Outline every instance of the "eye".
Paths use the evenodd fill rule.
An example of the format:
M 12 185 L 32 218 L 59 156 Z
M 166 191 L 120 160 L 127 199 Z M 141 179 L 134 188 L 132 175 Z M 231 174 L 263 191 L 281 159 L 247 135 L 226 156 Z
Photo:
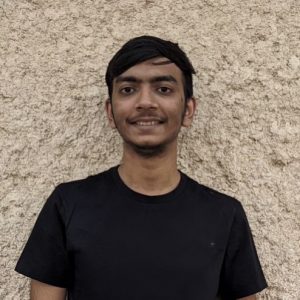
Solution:
M 158 88 L 158 92 L 162 94 L 168 94 L 172 92 L 172 90 L 170 88 L 163 86 Z
M 133 87 L 124 87 L 120 89 L 120 93 L 125 95 L 129 95 L 133 93 L 135 90 Z

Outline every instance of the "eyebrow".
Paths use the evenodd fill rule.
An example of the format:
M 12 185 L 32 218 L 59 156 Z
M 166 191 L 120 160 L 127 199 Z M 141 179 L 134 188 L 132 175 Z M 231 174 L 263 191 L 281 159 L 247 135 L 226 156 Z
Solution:
M 162 82 L 160 81 L 172 82 L 177 83 L 177 82 L 176 78 L 171 75 L 163 75 L 161 76 L 157 76 L 150 78 L 149 82 L 151 83 Z M 139 79 L 134 76 L 123 76 L 121 75 L 116 78 L 116 83 L 125 82 L 131 82 L 140 83 L 144 80 Z

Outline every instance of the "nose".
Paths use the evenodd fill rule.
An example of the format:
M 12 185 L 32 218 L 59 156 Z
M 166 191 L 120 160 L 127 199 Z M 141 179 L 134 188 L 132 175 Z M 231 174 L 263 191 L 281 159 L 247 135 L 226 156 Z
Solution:
M 148 109 L 156 109 L 157 105 L 156 101 L 155 100 L 155 96 L 152 92 L 150 87 L 146 86 L 141 88 L 137 98 L 136 107 L 137 110 Z

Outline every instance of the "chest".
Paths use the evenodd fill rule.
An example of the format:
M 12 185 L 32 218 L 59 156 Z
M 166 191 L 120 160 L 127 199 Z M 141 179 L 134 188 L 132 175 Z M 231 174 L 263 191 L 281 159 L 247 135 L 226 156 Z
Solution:
M 88 266 L 96 272 L 104 272 L 123 273 L 130 269 L 138 273 L 148 271 L 153 273 L 157 272 L 169 274 L 197 273 L 199 277 L 220 271 L 226 245 L 226 227 L 223 220 L 208 214 L 200 208 L 194 207 L 190 209 L 168 206 L 129 206 L 117 205 L 104 208 L 97 208 L 87 211 L 83 211 L 77 216 L 78 220 L 70 224 L 68 235 L 69 250 L 72 254 L 74 264 Z

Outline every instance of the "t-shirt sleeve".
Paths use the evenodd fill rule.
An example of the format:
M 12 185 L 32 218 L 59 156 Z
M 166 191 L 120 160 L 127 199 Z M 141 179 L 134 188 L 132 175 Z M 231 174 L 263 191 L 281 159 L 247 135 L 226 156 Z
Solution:
M 59 192 L 59 187 L 57 187 L 47 200 L 39 215 L 28 240 L 18 261 L 15 270 L 20 273 L 26 276 L 48 284 L 60 287 L 67 287 L 70 280 L 70 266 L 67 249 L 66 248 L 66 223 L 64 217 L 64 207 Z
M 238 201 L 231 229 L 230 234 L 222 268 L 220 282 L 220 291 L 221 299 L 227 300 L 231 300 L 251 295 L 261 291 L 268 286 L 264 276 L 258 257 L 252 235 L 245 212 L 241 204 Z

